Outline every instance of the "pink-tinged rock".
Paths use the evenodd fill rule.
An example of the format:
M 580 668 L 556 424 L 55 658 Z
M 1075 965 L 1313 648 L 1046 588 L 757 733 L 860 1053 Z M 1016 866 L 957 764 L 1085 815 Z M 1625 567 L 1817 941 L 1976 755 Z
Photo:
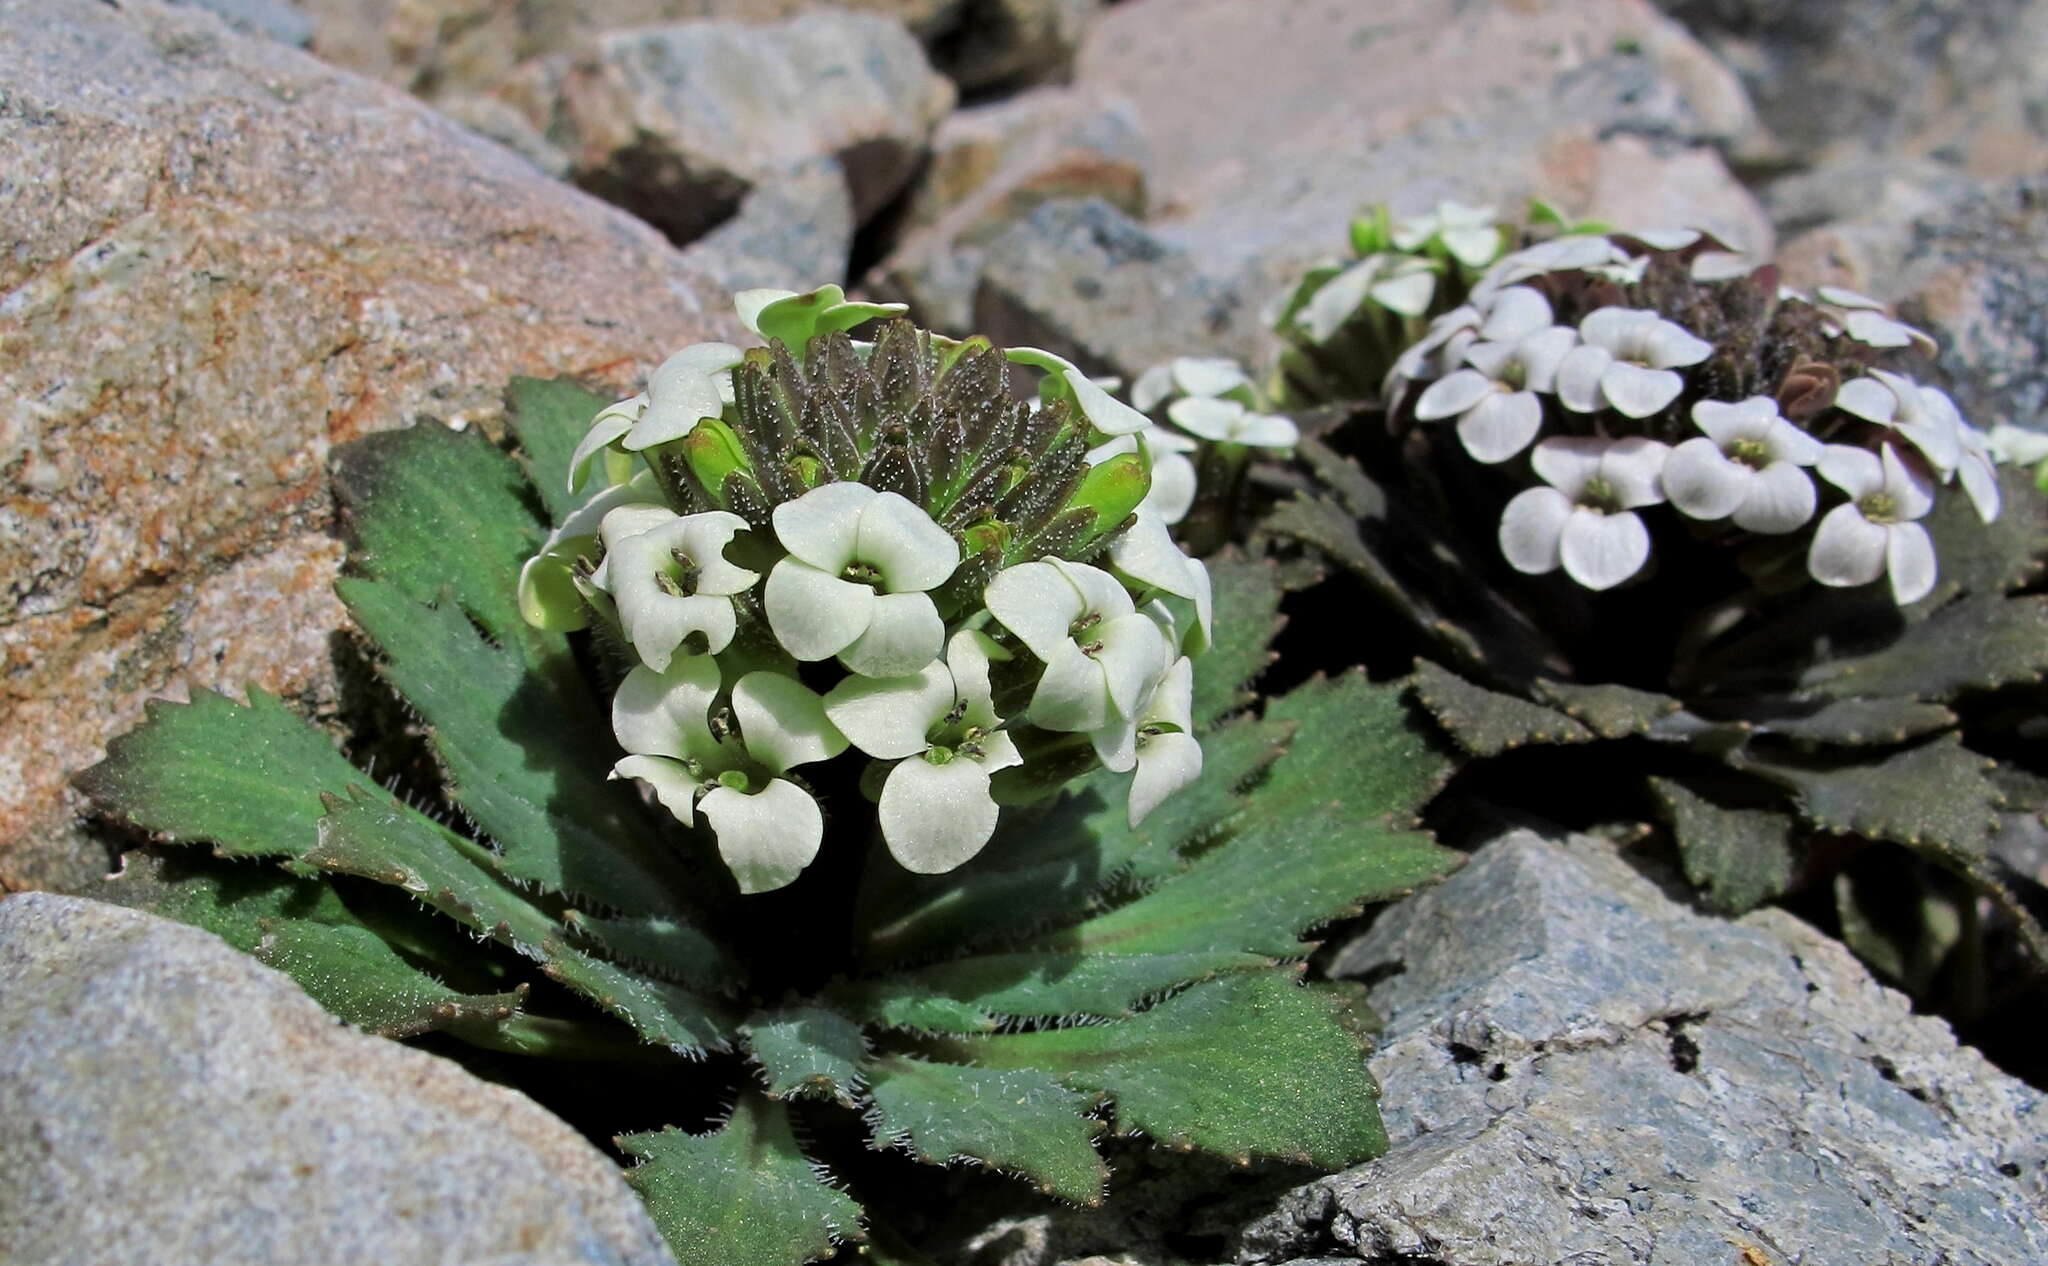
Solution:
M 724 295 L 644 224 L 544 177 L 508 151 L 471 136 L 405 96 L 268 41 L 235 35 L 206 11 L 132 0 L 119 5 L 0 0 L 0 63 L 9 67 L 0 127 L 0 220 L 12 249 L 0 254 L 0 752 L 0 885 L 66 883 L 102 866 L 66 830 L 77 805 L 64 780 L 137 718 L 143 697 L 196 684 L 256 684 L 324 707 L 335 697 L 327 636 L 343 622 L 326 589 L 337 562 L 326 462 L 334 444 L 421 418 L 492 427 L 510 375 L 578 374 L 624 389 L 678 344 L 735 331 Z

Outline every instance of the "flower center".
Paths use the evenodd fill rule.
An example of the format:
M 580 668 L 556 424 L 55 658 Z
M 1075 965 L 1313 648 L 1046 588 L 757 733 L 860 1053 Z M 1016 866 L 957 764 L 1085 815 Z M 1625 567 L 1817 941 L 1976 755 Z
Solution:
M 746 773 L 737 769 L 729 769 L 717 775 L 716 782 L 721 786 L 743 793 L 750 792 L 750 779 Z
M 693 592 L 700 569 L 691 557 L 679 547 L 670 552 L 671 566 L 659 569 L 655 574 L 655 583 L 662 592 L 670 596 L 688 596 Z
M 955 756 L 955 751 L 950 747 L 935 745 L 928 748 L 923 754 L 923 758 L 930 764 L 937 766 L 943 766 L 951 763 Z
M 882 579 L 881 571 L 871 564 L 855 560 L 846 565 L 841 574 L 843 579 L 871 586 L 879 586 Z
M 1518 361 L 1510 361 L 1501 368 L 1497 383 L 1503 388 L 1510 391 L 1519 391 L 1525 388 L 1528 376 L 1527 368 Z
M 1895 499 L 1887 493 L 1879 492 L 1869 494 L 1859 499 L 1856 504 L 1860 513 L 1870 522 L 1884 524 L 1896 521 L 1898 509 Z
M 1083 654 L 1092 657 L 1098 654 L 1103 648 L 1103 643 L 1098 639 L 1090 639 L 1086 636 L 1102 622 L 1101 612 L 1092 611 L 1085 614 L 1070 625 L 1069 635 L 1078 645 Z
M 1746 438 L 1736 440 L 1724 450 L 1724 455 L 1736 463 L 1759 470 L 1769 464 L 1771 457 L 1768 446 L 1761 440 Z
M 1620 495 L 1610 482 L 1603 477 L 1596 475 L 1586 481 L 1576 499 L 1576 505 L 1603 514 L 1614 514 L 1624 509 Z

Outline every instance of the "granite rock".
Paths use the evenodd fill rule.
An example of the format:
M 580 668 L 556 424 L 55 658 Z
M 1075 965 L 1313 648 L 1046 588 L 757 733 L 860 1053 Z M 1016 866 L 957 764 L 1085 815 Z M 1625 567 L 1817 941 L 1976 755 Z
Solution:
M 759 179 L 742 198 L 734 216 L 684 248 L 683 260 L 704 270 L 731 291 L 762 286 L 801 291 L 845 280 L 856 227 L 853 204 L 844 171 L 837 158 L 821 155 Z
M 1596 840 L 1555 843 L 1522 831 L 1484 848 L 1451 880 L 1390 911 L 1332 967 L 1369 982 L 1369 1002 L 1387 1025 L 1372 1066 L 1386 1089 L 1383 1110 L 1394 1146 L 1385 1158 L 1299 1189 L 1242 1236 L 1240 1262 L 1425 1261 L 1450 1266 L 1572 1261 L 1616 1263 L 1798 1263 L 1945 1262 L 1973 1266 L 2048 1260 L 2048 1100 L 1956 1042 L 1943 1022 L 1913 1015 L 1906 998 L 1877 984 L 1843 947 L 1782 911 L 1760 911 L 1728 924 L 1681 906 Z
M 821 9 L 773 26 L 704 21 L 606 31 L 575 49 L 530 62 L 505 89 L 549 139 L 567 153 L 574 181 L 642 217 L 680 243 L 697 238 L 731 216 L 750 189 L 803 163 L 830 156 L 839 161 L 857 222 L 864 222 L 894 197 L 914 172 L 933 127 L 954 105 L 955 91 L 901 24 L 881 17 Z
M 246 34 L 263 36 L 289 45 L 302 47 L 310 43 L 314 30 L 312 20 L 295 5 L 285 0 L 170 0 L 212 11 L 233 29 Z
M 144 698 L 197 685 L 259 684 L 321 713 L 337 701 L 330 638 L 344 618 L 327 589 L 340 560 L 325 466 L 333 445 L 428 415 L 455 425 L 494 426 L 510 375 L 578 374 L 624 389 L 678 344 L 735 331 L 725 294 L 644 224 L 541 175 L 515 154 L 462 130 L 417 102 L 270 41 L 234 34 L 207 12 L 157 1 L 0 0 L 0 63 L 10 68 L 0 102 L 0 217 L 12 246 L 0 256 L 0 752 L 0 886 L 71 885 L 105 868 L 105 855 L 84 847 L 69 825 L 81 805 L 64 781 L 139 719 Z
M 449 1061 L 359 1032 L 331 1018 L 288 979 L 201 930 L 90 900 L 35 893 L 0 900 L 0 1171 L 0 1259 L 49 1266 L 319 1262 L 333 1266 L 458 1262 L 513 1266 L 660 1266 L 673 1260 L 615 1165 L 564 1123 L 514 1091 L 479 1080 Z

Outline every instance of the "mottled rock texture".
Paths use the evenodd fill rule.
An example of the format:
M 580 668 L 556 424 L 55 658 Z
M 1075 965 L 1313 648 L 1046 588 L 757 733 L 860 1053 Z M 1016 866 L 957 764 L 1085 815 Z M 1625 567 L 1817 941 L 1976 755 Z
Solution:
M 274 1265 L 391 1266 L 395 1263 L 490 1263 L 494 1266 L 660 1266 L 673 1260 L 614 1164 L 563 1123 L 517 1093 L 475 1078 L 451 1062 L 341 1025 L 284 977 L 202 930 L 88 900 L 33 892 L 0 900 L 0 1173 L 0 1260 L 40 1266 Z
M 270 41 L 237 35 L 207 11 L 146 0 L 0 0 L 0 219 L 12 248 L 0 254 L 0 752 L 0 886 L 69 885 L 105 867 L 105 858 L 69 832 L 78 805 L 64 781 L 139 717 L 146 696 L 253 681 L 322 711 L 336 702 L 330 636 L 343 619 L 327 588 L 339 562 L 326 469 L 333 445 L 426 415 L 457 424 L 491 425 L 510 375 L 574 373 L 625 387 L 676 345 L 733 329 L 724 294 L 644 224 L 562 185 L 405 97 Z
M 1387 1029 L 1373 1061 L 1393 1148 L 1385 1158 L 1300 1189 L 1243 1236 L 1241 1262 L 1424 1261 L 1449 1266 L 1506 1266 L 1510 1263 L 1946 1263 L 1993 1266 L 2048 1260 L 2048 1099 L 1956 1044 L 1944 1023 L 1913 1015 L 1904 997 L 1875 983 L 1842 946 L 1781 911 L 1761 911 L 1729 924 L 1676 903 L 1595 840 L 1558 844 L 1521 832 L 1490 845 L 1446 883 L 1392 909 L 1333 968 L 1363 977 Z

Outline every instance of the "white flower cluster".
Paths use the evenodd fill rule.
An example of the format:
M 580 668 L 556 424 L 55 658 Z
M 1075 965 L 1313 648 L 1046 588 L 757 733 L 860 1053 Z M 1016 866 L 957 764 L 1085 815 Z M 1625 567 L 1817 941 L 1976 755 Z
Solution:
M 1569 322 L 1557 321 L 1551 296 L 1605 284 L 1609 294 L 1641 282 L 1656 253 L 1694 248 L 1685 275 L 1698 286 L 1748 277 L 1748 262 L 1695 231 L 1681 230 L 1623 237 L 1571 233 L 1504 256 L 1477 278 L 1465 304 L 1443 313 L 1395 359 L 1382 390 L 1389 410 L 1425 424 L 1454 419 L 1462 451 L 1479 464 L 1503 464 L 1527 451 L 1538 483 L 1510 499 L 1500 520 L 1499 545 L 1512 567 L 1531 575 L 1560 570 L 1586 589 L 1606 590 L 1638 574 L 1650 558 L 1651 536 L 1638 511 L 1667 501 L 1691 520 L 1729 521 L 1744 532 L 1781 536 L 1812 521 L 1821 501 L 1813 473 L 1848 497 L 1823 515 L 1809 547 L 1808 572 L 1820 584 L 1851 587 L 1887 576 L 1899 604 L 1930 593 L 1937 575 L 1933 544 L 1919 521 L 1933 507 L 1935 484 L 1957 482 L 1985 523 L 2000 511 L 1992 445 L 1940 390 L 1875 367 L 1843 384 L 1815 419 L 1827 438 L 1857 438 L 1861 443 L 1827 442 L 1783 416 L 1774 398 L 1696 399 L 1680 421 L 1673 408 L 1690 386 L 1686 372 L 1715 355 L 1714 345 L 1654 310 L 1606 303 Z M 1784 291 L 1779 302 L 1816 308 L 1824 333 L 1883 350 L 1921 343 L 1927 336 L 1890 318 L 1874 300 L 1824 289 L 1815 299 Z M 1560 291 L 1560 273 L 1589 275 Z
M 857 750 L 880 764 L 878 817 L 889 852 L 910 871 L 938 874 L 963 864 L 990 840 L 998 818 L 991 775 L 1024 763 L 1032 750 L 1087 743 L 1109 769 L 1135 772 L 1127 810 L 1133 825 L 1202 769 L 1191 717 L 1192 657 L 1207 647 L 1210 591 L 1206 568 L 1177 549 L 1157 515 L 1144 516 L 1110 548 L 1107 569 L 1052 557 L 1002 568 L 984 587 L 984 605 L 944 614 L 934 596 L 964 562 L 961 541 L 910 499 L 856 482 L 825 482 L 773 507 L 767 531 L 726 510 L 677 511 L 654 478 L 655 450 L 685 440 L 708 418 L 740 426 L 731 377 L 742 353 L 723 343 L 678 351 L 653 374 L 645 394 L 600 411 L 575 454 L 569 480 L 589 498 L 559 525 L 521 575 L 521 606 L 531 623 L 564 631 L 595 622 L 615 633 L 633 661 L 612 702 L 613 732 L 624 751 L 613 776 L 640 780 L 685 825 L 704 821 L 743 892 L 761 892 L 791 883 L 821 849 L 825 813 L 793 770 Z M 743 319 L 756 332 L 785 331 L 798 349 L 811 331 L 845 329 L 879 312 L 826 292 L 748 292 L 738 297 Z M 1046 371 L 1043 395 L 1070 400 L 1099 435 L 1132 434 L 1146 421 L 1059 358 L 1022 348 L 1011 359 Z M 999 715 L 998 696 L 1026 700 L 1016 716 Z
M 1131 386 L 1131 406 L 1141 414 L 1153 415 L 1163 408 L 1171 425 L 1149 423 L 1141 432 L 1117 437 L 1088 453 L 1091 464 L 1125 453 L 1142 451 L 1151 470 L 1152 487 L 1138 513 L 1167 525 L 1179 523 L 1193 506 L 1197 491 L 1197 470 L 1192 456 L 1204 441 L 1241 450 L 1253 448 L 1289 452 L 1299 440 L 1299 431 L 1291 418 L 1271 412 L 1256 384 L 1237 361 L 1213 357 L 1179 357 L 1144 371 Z

